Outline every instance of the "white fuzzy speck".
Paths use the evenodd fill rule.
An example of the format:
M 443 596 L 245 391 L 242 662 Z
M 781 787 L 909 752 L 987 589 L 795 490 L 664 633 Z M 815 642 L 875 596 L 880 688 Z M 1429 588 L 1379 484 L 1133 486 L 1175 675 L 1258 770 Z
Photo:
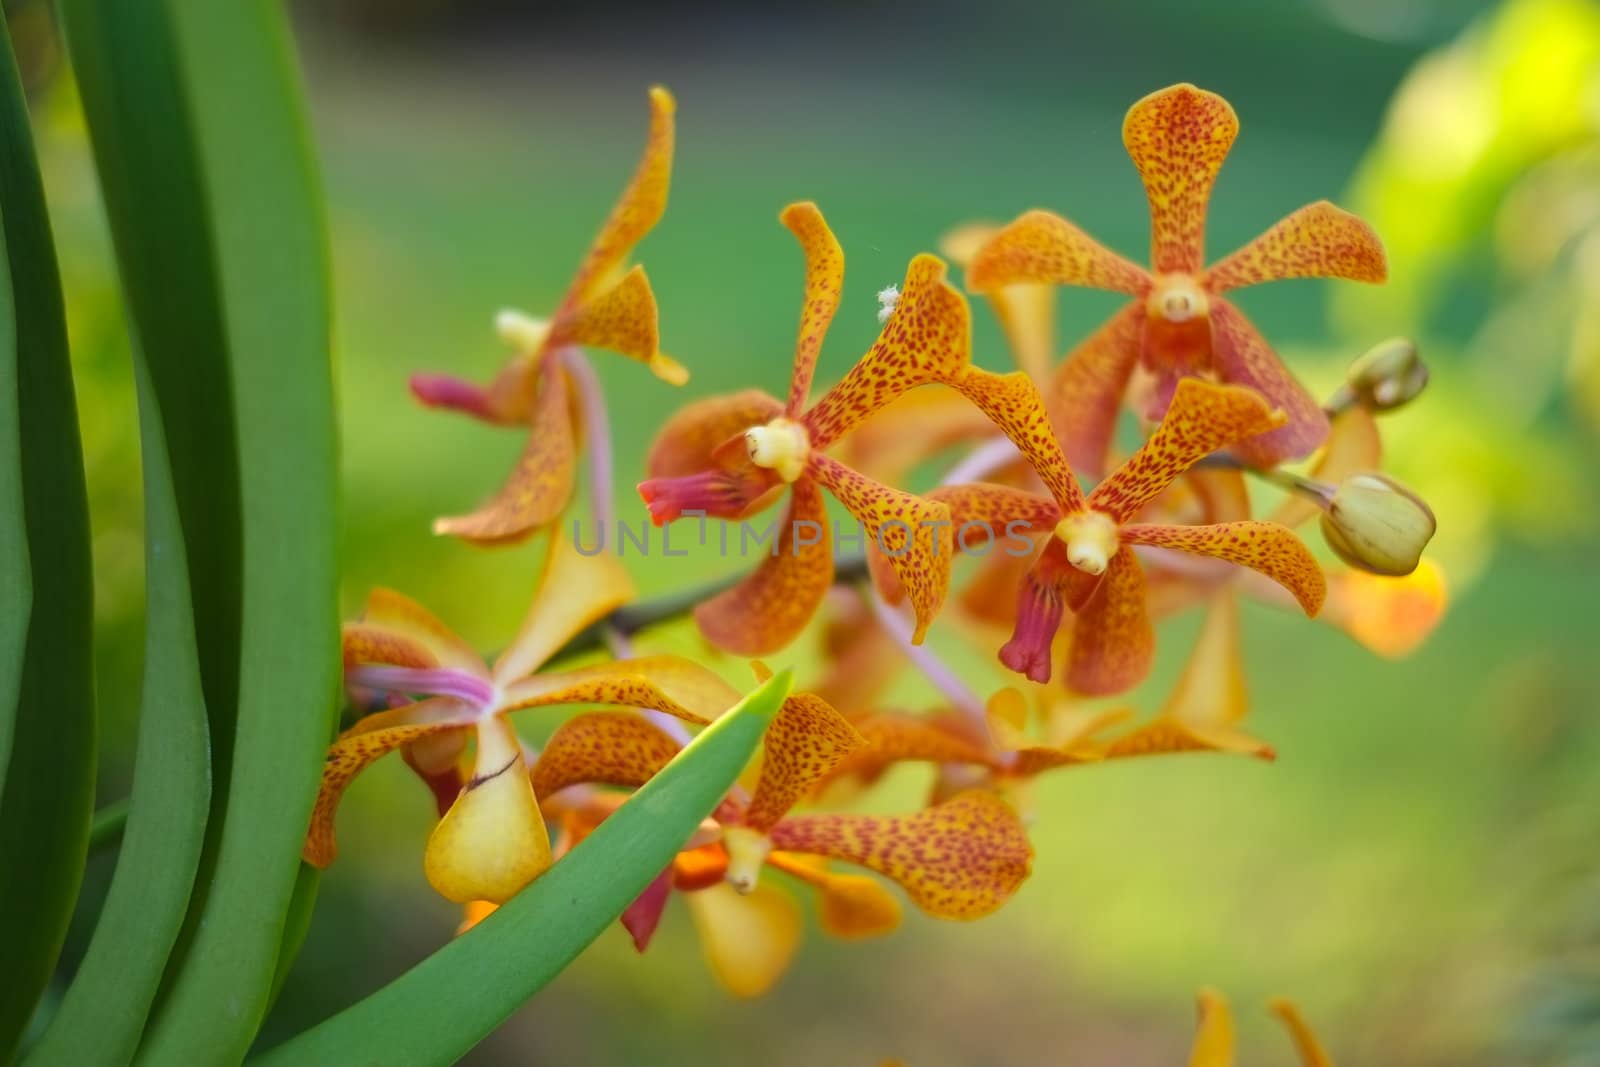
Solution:
M 877 299 L 880 305 L 878 313 L 878 322 L 883 323 L 893 314 L 898 300 L 901 294 L 899 288 L 893 284 L 877 292 Z

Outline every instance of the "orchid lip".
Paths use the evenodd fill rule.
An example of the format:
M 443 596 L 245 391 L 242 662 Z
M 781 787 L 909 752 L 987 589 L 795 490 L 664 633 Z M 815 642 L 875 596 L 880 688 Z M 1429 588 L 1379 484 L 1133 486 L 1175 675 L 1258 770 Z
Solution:
M 495 703 L 496 692 L 491 682 L 460 670 L 448 668 L 417 668 L 377 665 L 357 665 L 346 669 L 346 683 L 385 691 L 457 698 L 481 708 Z

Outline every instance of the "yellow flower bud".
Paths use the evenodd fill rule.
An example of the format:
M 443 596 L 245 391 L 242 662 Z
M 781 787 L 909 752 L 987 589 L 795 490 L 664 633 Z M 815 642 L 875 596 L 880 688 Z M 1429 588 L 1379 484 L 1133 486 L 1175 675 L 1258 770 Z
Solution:
M 1427 384 L 1429 376 L 1427 365 L 1423 362 L 1413 341 L 1403 337 L 1395 337 L 1376 344 L 1352 363 L 1347 373 L 1346 383 L 1336 400 L 1335 407 L 1345 407 L 1358 403 L 1374 413 L 1398 409 L 1420 394 Z
M 1322 531 L 1330 548 L 1350 566 L 1379 575 L 1404 576 L 1417 569 L 1423 551 L 1436 530 L 1437 522 L 1430 508 L 1412 491 L 1385 475 L 1370 472 L 1351 475 L 1337 487 L 1321 520 Z

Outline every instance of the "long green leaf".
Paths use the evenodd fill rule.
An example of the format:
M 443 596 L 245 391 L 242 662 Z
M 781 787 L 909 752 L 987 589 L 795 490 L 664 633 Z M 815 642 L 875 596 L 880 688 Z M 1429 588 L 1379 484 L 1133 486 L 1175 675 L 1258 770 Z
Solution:
M 202 848 L 210 787 L 206 711 L 201 685 L 186 556 L 157 405 L 143 361 L 137 361 L 146 511 L 146 638 L 138 749 L 130 813 L 117 867 L 85 958 L 50 1025 L 29 1056 L 29 1067 L 124 1065 L 132 1060 L 170 953 L 182 927 Z
M 87 503 L 60 283 L 24 98 L 7 32 L 0 26 L 0 232 L 6 276 L 0 308 L 0 363 L 5 365 L 0 406 L 0 465 L 9 469 L 0 481 L 6 511 L 0 541 L 0 578 L 4 583 L 0 629 L 0 741 L 5 759 L 0 797 L 0 953 L 5 963 L 0 985 L 0 1063 L 9 1062 L 54 966 L 81 883 L 93 803 L 95 732 L 92 680 L 92 589 Z
M 787 671 L 769 680 L 696 738 L 683 752 L 547 873 L 467 933 L 448 944 L 389 985 L 332 1018 L 251 1061 L 257 1067 L 343 1067 L 356 1063 L 381 1067 L 423 1067 L 456 1062 L 567 965 L 606 928 L 659 873 L 734 782 L 792 687 Z
M 136 5 L 64 0 L 68 38 L 79 77 L 126 288 L 165 424 L 186 544 L 213 752 L 213 796 L 204 852 L 189 915 L 139 1055 L 151 1063 L 227 1063 L 242 1060 L 268 1001 L 299 870 L 298 856 L 335 710 L 339 674 L 336 596 L 336 460 L 324 229 L 283 12 L 268 0 L 154 0 Z

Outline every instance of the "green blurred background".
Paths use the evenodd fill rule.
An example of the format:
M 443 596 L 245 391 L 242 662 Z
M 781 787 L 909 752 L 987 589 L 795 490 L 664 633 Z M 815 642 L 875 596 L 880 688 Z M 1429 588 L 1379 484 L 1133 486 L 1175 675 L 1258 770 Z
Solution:
M 1223 93 L 1241 114 L 1242 132 L 1211 205 L 1210 252 L 1234 248 L 1301 203 L 1328 196 L 1368 217 L 1389 244 L 1394 281 L 1382 290 L 1325 282 L 1277 283 L 1239 299 L 1297 370 L 1326 386 L 1361 348 L 1394 332 L 1416 336 L 1435 369 L 1430 392 L 1384 424 L 1393 470 L 1434 503 L 1454 603 L 1432 640 L 1407 661 L 1381 662 L 1335 631 L 1261 609 L 1246 615 L 1255 732 L 1278 747 L 1276 765 L 1216 756 L 1136 761 L 1063 773 L 1040 784 L 1034 877 L 999 915 L 969 926 L 913 917 L 889 940 L 846 946 L 810 935 L 791 974 L 764 1001 L 734 1001 L 712 983 L 680 904 L 643 958 L 616 929 L 472 1055 L 476 1063 L 912 1064 L 1177 1064 L 1185 1061 L 1196 988 L 1220 986 L 1241 1014 L 1242 1063 L 1285 1063 L 1288 1047 L 1259 1005 L 1273 992 L 1297 998 L 1342 1064 L 1600 1064 L 1600 732 L 1596 442 L 1600 413 L 1600 9 L 1579 0 L 1253 0 L 1238 2 L 742 5 L 595 4 L 564 11 L 499 2 L 347 1 L 298 9 L 298 35 L 330 207 L 345 470 L 345 608 L 378 583 L 413 594 L 486 648 L 502 641 L 524 606 L 539 549 L 475 550 L 428 534 L 432 516 L 466 510 L 496 485 L 522 443 L 515 435 L 419 408 L 405 388 L 417 369 L 488 377 L 504 357 L 490 321 L 501 306 L 549 310 L 638 156 L 649 83 L 668 84 L 681 105 L 671 208 L 640 251 L 660 299 L 664 344 L 695 376 L 679 393 L 623 360 L 598 358 L 617 434 L 621 514 L 643 515 L 629 489 L 655 426 L 683 400 L 746 386 L 783 390 L 799 305 L 800 259 L 775 214 L 790 199 L 817 199 L 845 246 L 850 273 L 818 380 L 841 374 L 876 335 L 874 294 L 954 224 L 1050 206 L 1137 259 L 1148 237 L 1144 196 L 1119 141 L 1122 112 L 1142 94 L 1183 79 Z M 67 287 L 94 512 L 103 729 L 102 803 L 127 792 L 139 671 L 141 554 L 136 425 L 114 273 L 81 123 L 47 3 L 6 3 L 33 98 Z M 391 759 L 351 789 L 341 815 L 342 860 L 326 874 L 308 944 L 266 1029 L 269 1043 L 325 1016 L 399 973 L 451 935 L 459 918 L 421 876 L 433 800 Z M 740 566 L 706 556 L 633 561 L 645 594 L 669 591 Z M 1116 298 L 1074 290 L 1061 295 L 1062 347 L 1095 326 Z M 1136 699 L 1151 710 L 1180 667 L 1193 619 L 1164 631 L 1159 671 Z M 1002 680 L 952 629 L 932 637 L 986 692 Z M 907 769 L 872 804 L 910 804 L 927 774 Z M 980 363 L 1006 365 L 997 329 L 978 309 Z M 908 673 L 893 693 L 903 707 L 931 707 L 935 693 Z M 648 636 L 645 646 L 702 651 L 683 626 Z M 85 911 L 67 953 L 81 952 L 93 912 Z M 805 649 L 775 661 L 816 671 Z M 111 871 L 100 856 L 86 900 Z

